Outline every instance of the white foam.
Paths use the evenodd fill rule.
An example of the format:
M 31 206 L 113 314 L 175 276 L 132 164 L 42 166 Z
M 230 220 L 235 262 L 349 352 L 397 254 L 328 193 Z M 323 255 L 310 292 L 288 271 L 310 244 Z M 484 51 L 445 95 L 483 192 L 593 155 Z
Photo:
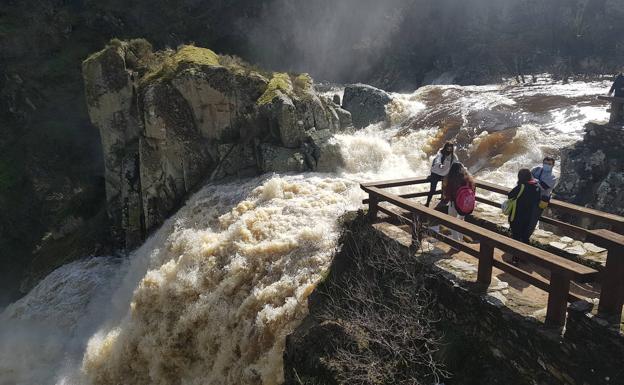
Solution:
M 22 300 L 7 308 L 0 317 L 0 384 L 112 384 L 121 383 L 144 384 L 276 384 L 282 381 L 282 355 L 285 338 L 306 314 L 306 299 L 330 262 L 339 235 L 336 220 L 343 212 L 360 207 L 363 196 L 357 182 L 428 175 L 431 159 L 443 141 L 434 118 L 441 112 L 456 114 L 463 123 L 457 143 L 477 177 L 508 186 L 514 185 L 518 168 L 538 165 L 545 154 L 557 154 L 562 147 L 580 139 L 585 121 L 606 116 L 605 108 L 593 100 L 609 86 L 602 82 L 553 85 L 542 82 L 530 87 L 499 85 L 466 87 L 454 86 L 428 86 L 409 94 L 393 94 L 394 101 L 389 111 L 394 126 L 385 130 L 380 123 L 353 133 L 336 135 L 346 164 L 331 174 L 269 175 L 236 183 L 207 185 L 123 264 L 100 259 L 69 264 L 52 274 Z M 527 99 L 538 104 L 545 94 L 559 97 L 556 108 L 541 112 L 522 110 Z M 414 124 L 424 117 L 432 117 L 424 128 Z M 415 191 L 408 186 L 394 191 Z

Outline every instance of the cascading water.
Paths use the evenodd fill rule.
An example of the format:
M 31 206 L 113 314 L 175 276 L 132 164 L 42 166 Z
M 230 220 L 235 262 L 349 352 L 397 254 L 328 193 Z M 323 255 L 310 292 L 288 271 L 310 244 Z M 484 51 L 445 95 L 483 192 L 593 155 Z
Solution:
M 606 118 L 605 108 L 594 99 L 609 87 L 605 82 L 552 85 L 545 82 L 529 86 L 498 85 L 474 87 L 426 86 L 411 94 L 395 94 L 390 108 L 393 125 L 385 130 L 376 124 L 354 133 L 336 135 L 345 161 L 344 168 L 330 174 L 271 175 L 225 184 L 207 185 L 193 197 L 126 261 L 109 258 L 92 258 L 66 265 L 47 277 L 25 297 L 6 308 L 0 316 L 0 384 L 278 384 L 282 378 L 282 354 L 285 338 L 306 314 L 306 298 L 329 265 L 338 237 L 337 219 L 343 212 L 360 207 L 363 196 L 357 182 L 427 175 L 431 157 L 445 140 L 455 140 L 460 158 L 479 178 L 513 186 L 518 168 L 537 165 L 545 154 L 557 154 L 559 149 L 580 139 L 587 120 Z

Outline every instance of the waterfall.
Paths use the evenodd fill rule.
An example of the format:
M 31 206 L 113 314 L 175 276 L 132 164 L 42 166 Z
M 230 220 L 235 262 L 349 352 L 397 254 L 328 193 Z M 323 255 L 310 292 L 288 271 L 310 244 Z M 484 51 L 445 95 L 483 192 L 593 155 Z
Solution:
M 125 261 L 110 257 L 89 258 L 63 266 L 41 281 L 27 296 L 7 307 L 0 316 L 0 384 L 279 384 L 282 380 L 282 354 L 286 337 L 307 314 L 306 300 L 331 262 L 339 234 L 338 219 L 344 212 L 360 208 L 363 196 L 358 183 L 365 181 L 428 175 L 431 158 L 446 140 L 456 141 L 459 158 L 478 178 L 510 186 L 514 184 L 517 169 L 537 165 L 547 153 L 557 155 L 560 149 L 580 139 L 587 120 L 607 118 L 604 106 L 594 99 L 608 89 L 606 82 L 576 83 L 554 86 L 545 80 L 529 87 L 506 84 L 483 86 L 426 86 L 410 94 L 394 94 L 389 108 L 392 126 L 372 125 L 359 131 L 335 135 L 345 161 L 343 168 L 325 174 L 267 175 L 235 182 L 207 184 Z

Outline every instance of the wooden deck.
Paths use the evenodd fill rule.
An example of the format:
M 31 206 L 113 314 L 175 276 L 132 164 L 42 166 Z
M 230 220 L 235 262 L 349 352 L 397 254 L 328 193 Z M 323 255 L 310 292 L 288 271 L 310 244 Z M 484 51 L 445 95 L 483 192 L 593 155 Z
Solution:
M 473 244 L 455 240 L 441 233 L 426 231 L 428 235 L 471 257 L 478 260 L 477 282 L 486 285 L 490 285 L 494 268 L 523 281 L 548 293 L 546 324 L 559 327 L 565 323 L 567 303 L 585 299 L 571 289 L 571 283 L 585 284 L 594 282 L 600 291 L 599 312 L 610 317 L 621 317 L 624 300 L 624 237 L 621 233 L 624 228 L 624 218 L 560 201 L 553 200 L 550 205 L 552 209 L 600 220 L 612 229 L 586 229 L 545 216 L 541 220 L 556 227 L 565 234 L 571 234 L 596 244 L 608 250 L 606 267 L 600 272 L 595 269 L 539 248 L 519 242 L 501 234 L 450 216 L 425 206 L 411 199 L 428 195 L 421 192 L 398 195 L 388 192 L 387 188 L 417 185 L 427 183 L 426 177 L 405 179 L 361 184 L 361 188 L 370 195 L 364 202 L 369 204 L 369 215 L 372 221 L 382 220 L 406 226 L 410 231 L 413 244 L 420 244 L 424 233 L 433 223 L 442 225 L 466 235 L 478 242 Z M 504 255 L 515 255 L 539 268 L 541 275 L 520 268 L 505 260 Z M 508 188 L 478 180 L 477 189 L 507 195 Z M 477 202 L 500 207 L 499 203 L 477 195 Z M 379 212 L 384 214 L 383 218 L 378 217 Z

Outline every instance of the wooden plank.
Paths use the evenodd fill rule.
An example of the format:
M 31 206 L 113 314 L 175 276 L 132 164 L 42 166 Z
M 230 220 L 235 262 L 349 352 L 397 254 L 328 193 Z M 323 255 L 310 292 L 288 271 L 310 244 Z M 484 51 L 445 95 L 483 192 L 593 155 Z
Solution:
M 505 262 L 500 254 L 494 253 L 494 256 L 492 264 L 494 267 L 528 283 L 546 292 L 550 292 L 550 282 L 536 273 L 530 273 L 519 268 L 509 263 Z M 479 258 L 479 246 L 474 244 L 470 244 L 455 240 L 443 234 L 435 232 L 430 232 L 428 235 L 445 243 L 457 250 L 465 253 L 476 258 Z M 586 299 L 569 292 L 568 297 L 569 302 L 581 301 Z
M 560 232 L 565 235 L 573 235 L 581 237 L 580 241 L 585 241 L 590 234 L 590 230 L 589 230 L 560 221 L 550 217 L 546 217 L 543 216 L 538 219 L 542 222 L 550 224 L 565 231 Z M 476 199 L 477 202 L 484 203 L 494 207 L 501 208 L 502 204 L 497 202 L 493 201 L 477 196 Z
M 612 102 L 620 103 L 624 104 L 624 98 L 620 97 L 616 97 L 599 95 L 597 98 L 600 100 Z
M 495 192 L 501 194 L 507 195 L 511 190 L 510 188 L 492 183 L 480 180 L 476 180 L 475 183 L 476 187 L 484 189 L 488 191 Z
M 509 263 L 505 262 L 500 254 L 494 253 L 494 256 L 492 266 L 528 283 L 546 292 L 550 292 L 550 282 L 536 273 L 530 273 L 519 268 Z M 479 246 L 474 244 L 470 244 L 455 240 L 441 233 L 431 232 L 428 235 L 445 243 L 457 250 L 465 253 L 476 258 L 479 256 Z M 569 302 L 581 301 L 586 299 L 569 292 L 568 299 Z
M 411 221 L 408 216 L 402 215 L 393 211 L 382 206 L 378 206 L 378 210 L 383 213 L 393 218 L 395 222 L 393 224 L 397 223 L 403 225 L 411 225 Z
M 492 266 L 526 282 L 546 292 L 550 293 L 550 282 L 538 274 L 532 274 L 504 261 L 501 256 L 493 252 Z M 439 240 L 457 250 L 465 253 L 476 258 L 480 257 L 480 246 L 459 241 L 438 232 L 430 231 L 427 235 Z M 397 222 L 401 224 L 409 224 L 408 214 L 404 213 L 398 213 L 380 206 L 380 211 L 396 219 L 394 224 L 397 225 Z M 586 299 L 569 292 L 566 299 L 570 302 L 581 301 Z
M 404 186 L 411 185 L 422 184 L 430 181 L 426 178 L 419 177 L 417 178 L 407 178 L 403 179 L 391 180 L 376 182 L 369 182 L 360 184 L 363 187 L 368 187 L 387 188 Z
M 576 205 L 566 202 L 553 199 L 550 203 L 550 207 L 558 209 L 562 211 L 577 215 L 581 215 L 605 222 L 613 226 L 618 232 L 624 231 L 624 217 L 581 206 Z
M 412 198 L 425 197 L 429 195 L 428 191 L 424 192 L 422 192 L 398 195 L 404 198 Z M 431 195 L 435 195 L 440 194 L 443 192 L 441 190 L 437 190 Z M 369 203 L 369 199 L 365 199 L 361 202 L 364 204 L 368 204 Z
M 550 292 L 550 285 L 549 281 L 538 274 L 532 274 L 504 261 L 500 255 L 495 255 L 493 263 L 493 266 L 505 272 L 546 292 Z M 586 300 L 572 293 L 568 293 L 568 301 L 571 302 Z
M 590 234 L 590 230 L 589 230 L 560 221 L 550 217 L 546 217 L 542 216 L 539 220 L 544 223 L 550 224 L 554 226 L 558 229 L 564 230 L 560 232 L 565 235 L 573 235 L 580 238 L 576 240 L 586 241 Z
M 589 230 L 588 233 L 590 233 L 590 240 L 594 243 L 602 247 L 607 248 L 611 248 L 624 250 L 624 235 L 613 232 L 606 229 L 597 229 L 595 230 Z
M 502 204 L 488 199 L 477 196 L 475 198 L 477 202 L 484 203 L 486 204 L 494 207 L 501 208 Z
M 565 212 L 588 217 L 605 222 L 613 226 L 619 231 L 624 231 L 624 217 L 581 206 L 558 200 L 552 199 L 549 205 L 551 207 Z M 493 192 L 505 195 L 507 195 L 511 189 L 503 186 L 488 182 L 478 180 L 475 182 L 477 188 L 481 188 Z
M 433 231 L 429 231 L 427 235 L 439 240 L 444 243 L 450 246 L 456 250 L 463 252 L 472 256 L 478 258 L 479 253 L 479 249 L 478 245 L 469 244 L 461 241 L 456 240 L 450 237 L 440 233 Z
M 624 232 L 624 217 L 581 206 L 554 199 L 550 203 L 550 207 L 555 209 L 574 214 L 578 214 L 592 218 L 612 225 L 615 230 L 621 233 Z M 361 187 L 371 187 L 386 188 L 403 186 L 420 184 L 428 182 L 427 178 L 418 177 L 414 178 L 409 178 L 376 182 L 361 183 Z M 507 195 L 511 189 L 507 187 L 484 181 L 476 180 L 476 187 L 500 194 Z M 491 203 L 494 201 L 483 201 L 483 203 Z
M 496 248 L 506 251 L 513 252 L 552 270 L 560 270 L 573 272 L 575 277 L 582 278 L 587 275 L 593 275 L 597 273 L 595 270 L 545 251 L 522 243 L 507 237 L 466 222 L 457 218 L 451 217 L 435 210 L 384 191 L 375 187 L 361 187 L 370 194 L 380 196 L 385 200 L 403 209 L 413 212 L 415 211 L 428 217 L 433 218 L 439 221 L 447 227 L 463 233 L 475 239 L 485 239 L 492 242 Z

